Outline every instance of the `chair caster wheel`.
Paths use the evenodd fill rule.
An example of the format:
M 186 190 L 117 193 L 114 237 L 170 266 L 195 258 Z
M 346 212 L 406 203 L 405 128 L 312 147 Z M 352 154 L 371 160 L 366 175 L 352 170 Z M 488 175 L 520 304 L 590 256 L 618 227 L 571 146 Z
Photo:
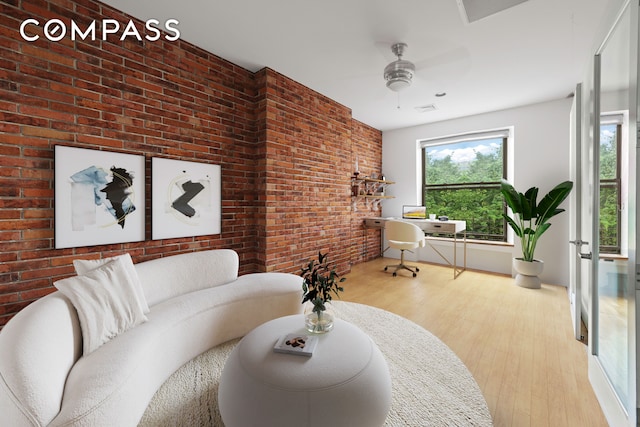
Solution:
M 416 267 L 415 271 L 416 269 L 416 272 L 418 272 L 420 271 L 419 268 Z
M 394 276 L 392 277 L 396 277 L 397 275 L 397 274 L 395 271 L 392 275 Z
M 385 266 L 384 271 L 387 271 L 388 269 L 388 267 L 386 267 Z
M 415 273 L 413 273 L 413 277 L 416 277 L 418 275 Z

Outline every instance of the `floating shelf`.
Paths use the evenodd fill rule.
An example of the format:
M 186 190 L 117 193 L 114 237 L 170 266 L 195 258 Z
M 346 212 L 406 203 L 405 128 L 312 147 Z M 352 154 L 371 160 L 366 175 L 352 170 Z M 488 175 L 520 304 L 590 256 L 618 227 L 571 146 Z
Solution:
M 352 205 L 353 211 L 357 211 L 358 200 L 364 200 L 367 207 L 372 208 L 377 208 L 381 200 L 394 198 L 394 196 L 386 196 L 384 193 L 389 185 L 395 184 L 395 182 L 391 181 L 369 178 L 363 178 L 351 177 L 352 188 Z

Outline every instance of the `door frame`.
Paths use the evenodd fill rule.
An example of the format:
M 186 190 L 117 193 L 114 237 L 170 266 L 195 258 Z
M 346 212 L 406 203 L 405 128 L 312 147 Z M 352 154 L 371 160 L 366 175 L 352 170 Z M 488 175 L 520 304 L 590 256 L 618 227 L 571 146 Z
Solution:
M 580 82 L 576 87 L 570 115 L 570 150 L 571 154 L 570 177 L 575 184 L 569 198 L 570 210 L 575 213 L 571 216 L 570 231 L 570 248 L 569 252 L 570 266 L 570 281 L 568 294 L 575 340 L 584 341 L 581 327 L 583 310 L 582 305 L 582 280 L 580 254 L 582 245 L 586 243 L 582 241 L 582 217 L 580 212 L 582 201 L 582 181 L 581 177 L 582 153 L 582 86 Z

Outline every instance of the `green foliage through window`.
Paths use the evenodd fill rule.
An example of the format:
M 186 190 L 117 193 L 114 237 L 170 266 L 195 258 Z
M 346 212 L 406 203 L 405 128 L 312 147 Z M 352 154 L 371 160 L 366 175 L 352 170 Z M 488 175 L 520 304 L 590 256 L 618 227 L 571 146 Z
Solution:
M 506 224 L 502 216 L 505 211 L 504 201 L 500 192 L 500 181 L 505 175 L 506 138 L 485 139 L 427 146 L 423 147 L 423 202 L 429 213 L 434 213 L 440 216 L 445 215 L 452 219 L 467 221 L 467 238 L 494 241 L 506 241 Z
M 600 127 L 600 253 L 620 253 L 620 239 L 621 225 L 620 210 L 621 197 L 620 164 L 619 156 L 620 150 L 620 124 L 607 124 Z

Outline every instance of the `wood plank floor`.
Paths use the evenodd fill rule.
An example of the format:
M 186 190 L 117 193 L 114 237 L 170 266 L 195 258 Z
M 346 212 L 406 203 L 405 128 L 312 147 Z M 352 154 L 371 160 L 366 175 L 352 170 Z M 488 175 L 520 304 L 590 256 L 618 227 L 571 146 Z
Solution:
M 386 264 L 396 264 L 398 259 L 380 258 L 354 266 L 343 284 L 345 289 L 340 300 L 363 303 L 390 311 L 416 322 L 437 336 L 457 354 L 470 370 L 480 387 L 488 404 L 495 426 L 553 426 L 608 426 L 587 377 L 587 347 L 573 338 L 567 292 L 565 287 L 545 285 L 539 290 L 526 289 L 515 286 L 511 277 L 467 271 L 454 280 L 452 270 L 447 267 L 422 263 L 409 263 L 420 266 L 418 277 L 413 278 L 409 272 L 400 272 L 396 278 L 382 270 Z

